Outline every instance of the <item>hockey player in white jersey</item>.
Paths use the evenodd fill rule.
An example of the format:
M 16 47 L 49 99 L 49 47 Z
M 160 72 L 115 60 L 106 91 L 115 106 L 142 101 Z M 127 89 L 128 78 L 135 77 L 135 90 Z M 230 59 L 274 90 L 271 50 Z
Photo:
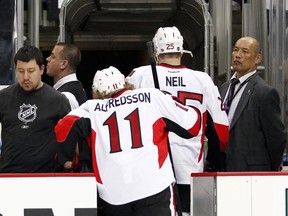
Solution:
M 208 155 L 205 163 L 209 164 L 209 162 L 219 168 L 220 155 L 219 150 L 212 153 L 211 150 L 220 149 L 223 153 L 228 142 L 228 120 L 225 112 L 222 107 L 222 103 L 219 92 L 217 88 L 208 74 L 204 72 L 191 70 L 181 64 L 181 58 L 184 52 L 190 52 L 183 50 L 183 38 L 177 27 L 162 27 L 158 29 L 153 39 L 154 49 L 154 53 L 156 61 L 156 76 L 158 80 L 153 79 L 153 74 L 151 69 L 151 65 L 143 66 L 134 69 L 125 79 L 137 88 L 155 87 L 155 81 L 158 81 L 160 89 L 178 97 L 182 103 L 189 106 L 196 107 L 201 111 L 202 119 L 201 130 L 197 137 L 189 139 L 183 139 L 175 134 L 171 133 L 169 137 L 173 159 L 177 183 L 179 189 L 183 215 L 190 215 L 190 183 L 191 173 L 199 172 L 203 172 L 204 166 L 203 146 L 205 135 L 205 130 L 208 130 L 210 137 L 208 151 Z M 210 124 L 206 127 L 208 120 Z M 210 143 L 213 139 L 215 143 Z
M 93 168 L 98 185 L 100 199 L 104 200 L 103 208 L 105 215 L 114 216 L 152 216 L 175 216 L 175 203 L 172 185 L 175 181 L 168 151 L 168 132 L 172 131 L 182 137 L 188 139 L 198 134 L 201 122 L 201 116 L 199 111 L 176 102 L 172 97 L 154 88 L 147 88 L 132 90 L 133 86 L 126 82 L 123 74 L 113 66 L 96 72 L 93 83 L 93 97 L 98 99 L 89 100 L 69 113 L 65 118 L 59 121 L 55 129 L 59 146 L 58 163 L 63 164 L 72 158 L 77 140 L 84 137 L 89 137 L 92 149 Z

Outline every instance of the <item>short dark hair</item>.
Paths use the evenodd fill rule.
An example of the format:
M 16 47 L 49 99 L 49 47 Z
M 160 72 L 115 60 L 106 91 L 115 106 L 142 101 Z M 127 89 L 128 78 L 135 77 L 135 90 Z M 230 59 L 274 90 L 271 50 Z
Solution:
M 60 42 L 55 45 L 57 46 L 63 46 L 63 48 L 61 52 L 60 51 L 60 56 L 62 59 L 63 60 L 68 60 L 68 63 L 72 69 L 76 70 L 79 65 L 80 65 L 81 59 L 81 53 L 80 49 L 76 46 L 70 43 L 69 43 Z
M 28 62 L 32 60 L 35 59 L 36 62 L 39 67 L 41 67 L 44 63 L 44 58 L 42 53 L 40 49 L 34 46 L 26 45 L 22 47 L 17 51 L 17 52 L 14 57 L 14 62 L 16 66 L 18 59 L 19 61 Z

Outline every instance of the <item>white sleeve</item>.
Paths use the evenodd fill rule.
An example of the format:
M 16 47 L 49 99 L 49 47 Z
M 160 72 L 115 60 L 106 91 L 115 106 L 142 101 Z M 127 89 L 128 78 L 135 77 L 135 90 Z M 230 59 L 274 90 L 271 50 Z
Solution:
M 150 65 L 147 65 L 143 66 L 133 69 L 130 74 L 126 77 L 126 81 L 134 85 L 135 89 L 142 88 L 154 88 L 154 84 L 152 72 L 151 67 Z
M 159 109 L 163 117 L 168 119 L 174 122 L 183 128 L 187 130 L 194 136 L 198 135 L 199 132 L 201 127 L 201 113 L 196 111 L 195 109 L 191 107 L 185 106 L 182 104 L 177 102 L 173 99 L 172 99 L 171 95 L 164 95 L 163 93 L 159 91 L 159 94 L 163 94 L 159 99 L 157 102 L 158 102 L 160 109 Z
M 76 98 L 72 93 L 68 92 L 60 92 L 65 95 L 69 101 L 71 107 L 71 111 L 72 110 L 79 107 L 79 104 Z
M 218 89 L 214 84 L 211 78 L 209 77 L 210 82 L 207 86 L 207 90 L 206 95 L 208 96 L 207 99 L 207 110 L 211 116 L 212 120 L 213 120 L 213 124 L 219 139 L 222 151 L 225 149 L 228 142 L 229 127 L 228 118 L 226 113 L 223 107 L 223 103 Z

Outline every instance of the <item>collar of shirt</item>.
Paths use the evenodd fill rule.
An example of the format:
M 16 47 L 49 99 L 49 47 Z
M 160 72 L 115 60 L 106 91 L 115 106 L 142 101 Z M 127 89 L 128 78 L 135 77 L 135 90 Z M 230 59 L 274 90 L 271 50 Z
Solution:
M 71 74 L 70 74 L 66 76 L 63 77 L 54 84 L 53 88 L 57 90 L 58 89 L 63 85 L 68 82 L 75 81 L 77 81 L 78 80 L 76 74 L 77 73 L 73 73 Z
M 256 73 L 256 70 L 252 71 L 239 78 L 240 84 L 239 82 L 236 86 L 241 84 L 249 77 Z M 236 77 L 236 73 L 234 73 L 230 80 L 230 81 L 234 78 L 238 78 Z

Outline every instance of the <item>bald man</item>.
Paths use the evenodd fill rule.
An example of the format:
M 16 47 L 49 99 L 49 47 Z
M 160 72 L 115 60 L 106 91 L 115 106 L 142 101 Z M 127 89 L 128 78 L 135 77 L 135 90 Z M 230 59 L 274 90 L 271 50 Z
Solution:
M 243 37 L 236 41 L 232 54 L 232 67 L 235 72 L 229 81 L 225 83 L 221 87 L 220 92 L 221 96 L 224 100 L 224 104 L 229 122 L 229 139 L 228 146 L 226 150 L 226 167 L 227 171 L 276 171 L 280 170 L 283 152 L 286 144 L 286 138 L 285 129 L 281 117 L 280 100 L 279 95 L 276 89 L 266 83 L 257 73 L 257 66 L 262 61 L 262 56 L 260 44 L 255 38 L 249 37 Z M 230 94 L 232 88 L 233 82 L 235 85 L 234 95 Z

